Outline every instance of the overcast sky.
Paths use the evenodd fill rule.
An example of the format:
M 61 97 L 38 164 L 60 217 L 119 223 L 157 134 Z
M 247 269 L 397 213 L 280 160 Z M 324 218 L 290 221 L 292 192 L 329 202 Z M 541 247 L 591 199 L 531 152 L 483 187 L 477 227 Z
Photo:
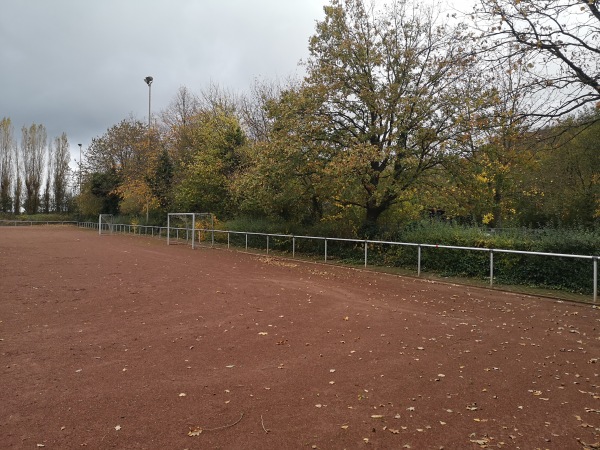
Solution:
M 78 157 L 78 142 L 85 149 L 94 137 L 100 136 L 111 126 L 132 115 L 141 120 L 148 120 L 148 88 L 143 79 L 150 74 L 154 79 L 152 86 L 152 110 L 154 114 L 167 107 L 182 85 L 197 94 L 212 82 L 234 92 L 242 92 L 248 89 L 256 78 L 272 80 L 304 73 L 297 63 L 308 56 L 308 39 L 314 33 L 316 21 L 323 18 L 323 7 L 329 0 L 17 0 L 3 1 L 0 19 L 0 117 L 10 117 L 19 140 L 21 127 L 36 123 L 45 125 L 50 140 L 66 132 L 74 156 Z

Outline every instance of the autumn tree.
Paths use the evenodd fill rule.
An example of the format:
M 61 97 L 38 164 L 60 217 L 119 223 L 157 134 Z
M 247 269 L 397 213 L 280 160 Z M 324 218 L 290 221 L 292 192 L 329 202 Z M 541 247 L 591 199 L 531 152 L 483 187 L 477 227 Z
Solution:
M 220 216 L 232 215 L 232 200 L 229 187 L 239 165 L 240 161 L 240 150 L 245 144 L 245 136 L 241 129 L 238 119 L 229 112 L 216 108 L 202 111 L 194 117 L 190 130 L 190 143 L 192 151 L 191 159 L 180 167 L 180 171 L 175 188 L 175 203 L 181 211 L 204 212 L 213 212 Z
M 329 178 L 335 178 L 334 190 L 330 192 L 331 201 L 346 207 L 357 207 L 364 210 L 364 230 L 375 229 L 380 216 L 402 202 L 427 172 L 438 166 L 451 150 L 460 127 L 457 106 L 464 98 L 461 81 L 471 62 L 463 52 L 464 42 L 460 31 L 436 22 L 435 12 L 400 0 L 379 9 L 360 0 L 334 0 L 325 9 L 325 18 L 319 23 L 309 45 L 310 56 L 306 64 L 307 72 L 295 112 L 297 120 L 294 128 L 287 131 L 291 137 L 302 133 L 312 148 L 311 153 L 327 163 L 326 171 Z
M 558 136 L 557 139 L 540 141 L 541 150 L 536 155 L 537 163 L 533 170 L 523 174 L 521 182 L 527 195 L 522 199 L 519 209 L 522 222 L 526 225 L 540 226 L 547 225 L 573 227 L 597 225 L 600 221 L 600 155 L 598 149 L 598 137 L 600 133 L 599 112 L 589 109 L 577 117 L 566 119 L 545 132 L 550 136 Z
M 247 157 L 239 174 L 232 187 L 241 210 L 245 214 L 266 216 L 270 218 L 309 225 L 318 222 L 324 215 L 324 200 L 329 191 L 324 170 L 327 159 L 319 155 L 314 143 L 310 120 L 301 111 L 312 111 L 315 107 L 313 98 L 306 95 L 306 90 L 300 86 L 290 83 L 287 87 L 276 92 L 270 88 L 259 91 L 259 97 L 253 100 L 254 106 L 249 110 L 245 109 L 244 116 L 254 140 L 247 150 Z
M 110 127 L 104 135 L 93 139 L 88 149 L 86 164 L 86 172 L 92 175 L 106 175 L 112 181 L 107 185 L 114 185 L 115 192 L 111 194 L 111 203 L 115 197 L 122 199 L 119 205 L 122 212 L 136 214 L 146 211 L 157 204 L 156 200 L 152 195 L 148 181 L 148 177 L 154 166 L 161 148 L 160 136 L 156 129 L 148 130 L 146 125 L 132 118 Z M 104 195 L 108 195 L 103 188 L 96 191 Z M 93 188 L 94 184 L 86 183 Z M 103 186 L 108 184 L 103 182 Z
M 572 112 L 585 105 L 596 102 L 600 106 L 600 74 L 599 70 L 600 52 L 600 15 L 598 0 L 481 0 L 473 13 L 475 25 L 481 32 L 481 48 L 489 61 L 499 64 L 509 71 L 511 64 L 522 64 L 528 71 L 530 76 L 527 88 L 528 92 L 546 105 L 545 111 L 534 111 L 534 115 L 545 117 L 556 117 Z
M 250 88 L 249 92 L 241 96 L 239 100 L 238 114 L 242 125 L 249 140 L 253 142 L 266 142 L 270 140 L 270 135 L 273 130 L 274 120 L 273 114 L 270 113 L 269 106 L 275 102 L 280 98 L 282 92 L 289 87 L 292 83 L 288 82 L 286 87 L 278 82 L 271 82 L 259 80 L 255 80 Z
M 171 151 L 171 155 L 178 160 L 188 161 L 191 151 L 191 127 L 193 118 L 199 113 L 201 104 L 199 97 L 191 92 L 187 87 L 183 86 L 179 88 L 175 97 L 161 114 L 162 123 L 165 129 L 166 142 Z
M 22 159 L 23 177 L 25 189 L 25 197 L 24 207 L 28 214 L 37 214 L 40 204 L 40 192 L 45 165 L 45 155 L 47 144 L 47 135 L 45 127 L 41 125 L 32 124 L 29 128 L 22 127 L 21 153 Z
M 13 158 L 16 147 L 16 142 L 14 136 L 14 130 L 10 119 L 5 117 L 0 122 L 0 212 L 12 212 L 12 194 L 11 190 L 13 182 L 14 169 L 13 164 L 14 158 Z

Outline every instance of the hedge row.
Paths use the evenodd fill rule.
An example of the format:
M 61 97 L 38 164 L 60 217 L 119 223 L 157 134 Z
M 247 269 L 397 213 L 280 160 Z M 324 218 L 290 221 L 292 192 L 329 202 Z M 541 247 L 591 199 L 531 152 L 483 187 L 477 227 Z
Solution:
M 560 229 L 491 231 L 483 228 L 461 226 L 436 222 L 425 222 L 412 225 L 380 240 L 491 249 L 503 249 L 535 252 L 600 256 L 600 232 L 593 230 L 564 230 Z M 566 290 L 572 292 L 587 294 L 592 293 L 593 265 L 591 260 L 556 257 L 494 253 L 494 282 L 500 284 L 510 284 Z M 489 252 L 422 247 L 421 256 L 421 270 L 445 276 L 469 277 L 483 279 L 489 278 L 490 259 Z M 417 247 L 369 244 L 369 264 L 403 268 L 417 271 Z M 364 260 L 364 247 L 362 243 L 328 241 L 327 258 L 360 265 Z M 226 228 L 247 231 L 288 234 L 291 230 L 281 231 L 283 227 L 272 224 L 266 227 L 264 222 L 226 224 Z M 322 240 L 312 240 L 296 239 L 296 252 L 322 257 L 324 253 L 324 244 Z M 270 238 L 269 248 L 291 253 L 291 238 Z M 266 248 L 265 236 L 249 238 L 249 247 Z M 240 241 L 243 237 L 237 237 L 235 241 Z

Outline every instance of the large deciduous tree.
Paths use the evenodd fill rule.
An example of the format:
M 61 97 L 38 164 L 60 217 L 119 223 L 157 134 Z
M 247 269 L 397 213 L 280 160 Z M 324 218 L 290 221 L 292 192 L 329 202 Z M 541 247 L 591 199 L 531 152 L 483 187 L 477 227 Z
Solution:
M 241 129 L 238 119 L 228 111 L 217 108 L 202 111 L 193 118 L 189 130 L 190 147 L 192 151 L 189 160 L 183 162 L 179 169 L 180 172 L 175 187 L 175 203 L 181 211 L 202 212 L 213 212 L 221 216 L 231 215 L 232 209 L 232 200 L 229 187 L 240 163 L 240 150 L 245 144 L 245 136 Z
M 295 101 L 287 99 L 294 117 L 286 131 L 293 140 L 303 142 L 299 149 L 308 161 L 323 160 L 326 176 L 336 180 L 330 193 L 331 200 L 341 206 L 362 208 L 364 212 L 364 232 L 376 228 L 379 217 L 395 205 L 402 202 L 406 193 L 417 185 L 423 175 L 440 164 L 457 142 L 461 120 L 458 104 L 464 101 L 462 78 L 469 71 L 471 60 L 462 52 L 465 46 L 460 32 L 438 23 L 432 10 L 397 1 L 380 9 L 361 0 L 333 0 L 325 9 L 325 18 L 319 23 L 309 45 L 310 56 L 307 62 L 307 75 Z
M 93 139 L 87 153 L 87 164 L 86 171 L 91 175 L 96 174 L 94 180 L 98 181 L 105 174 L 110 183 L 104 181 L 85 184 L 99 195 L 103 195 L 111 210 L 115 209 L 114 203 L 116 199 L 121 199 L 121 203 L 116 205 L 122 212 L 137 214 L 144 211 L 148 212 L 149 208 L 157 205 L 157 201 L 153 197 L 148 181 L 148 177 L 154 166 L 161 148 L 159 136 L 156 130 L 148 130 L 147 126 L 136 120 L 131 119 L 122 121 L 108 130 L 103 136 Z M 113 186 L 114 192 L 106 192 L 107 185 Z M 93 188 L 102 184 L 102 188 Z
M 531 76 L 528 91 L 547 102 L 544 111 L 535 111 L 536 116 L 554 117 L 569 113 L 591 102 L 596 102 L 596 106 L 600 107 L 600 23 L 599 0 L 480 0 L 480 4 L 474 11 L 475 26 L 482 32 L 482 45 L 490 60 L 500 64 L 508 71 L 512 64 L 519 63 L 528 68 Z

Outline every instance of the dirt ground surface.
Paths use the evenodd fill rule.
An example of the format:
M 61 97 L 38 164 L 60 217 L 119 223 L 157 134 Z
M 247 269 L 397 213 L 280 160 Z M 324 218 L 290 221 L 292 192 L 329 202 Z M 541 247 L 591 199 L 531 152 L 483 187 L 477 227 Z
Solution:
M 100 236 L 94 231 L 65 226 L 0 228 L 0 449 L 99 449 L 468 449 L 491 448 L 530 449 L 579 449 L 600 447 L 600 314 L 594 307 L 494 291 L 225 250 L 171 246 L 156 238 L 120 235 Z

